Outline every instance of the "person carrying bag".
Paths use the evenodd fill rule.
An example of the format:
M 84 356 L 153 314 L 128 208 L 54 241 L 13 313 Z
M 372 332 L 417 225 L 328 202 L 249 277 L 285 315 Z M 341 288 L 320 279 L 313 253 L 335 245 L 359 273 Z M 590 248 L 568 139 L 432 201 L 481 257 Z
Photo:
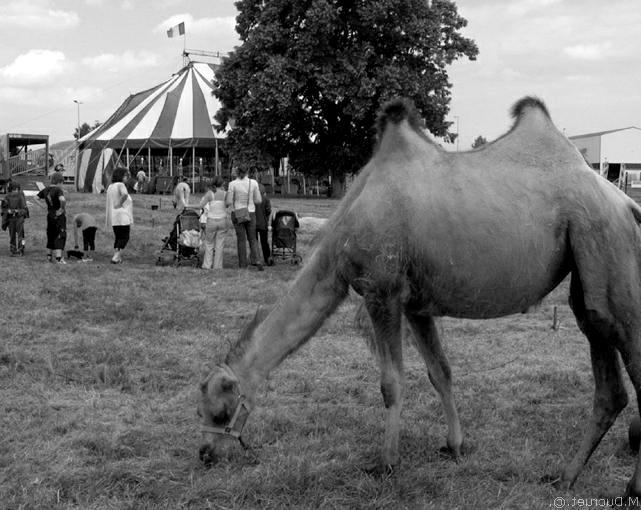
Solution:
M 232 211 L 232 219 L 237 223 L 245 223 L 250 222 L 251 218 L 250 217 L 249 209 L 249 205 L 251 193 L 251 179 L 249 179 L 249 185 L 247 195 L 247 207 L 238 208 Z
M 255 214 L 256 204 L 260 204 L 262 200 L 257 181 L 249 178 L 245 169 L 239 169 L 237 178 L 230 183 L 226 199 L 227 203 L 232 209 L 232 222 L 236 231 L 239 268 L 248 268 L 247 253 L 247 242 L 249 241 L 250 248 L 249 261 L 251 265 L 256 265 L 259 271 L 263 270 L 262 258 L 259 256 L 256 235 L 256 219 Z

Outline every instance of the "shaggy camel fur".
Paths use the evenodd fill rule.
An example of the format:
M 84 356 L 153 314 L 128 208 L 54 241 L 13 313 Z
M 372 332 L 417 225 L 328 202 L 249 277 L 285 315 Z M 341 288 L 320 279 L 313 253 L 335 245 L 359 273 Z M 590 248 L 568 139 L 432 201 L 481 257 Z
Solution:
M 513 106 L 514 125 L 503 137 L 474 151 L 453 153 L 442 150 L 421 132 L 413 106 L 400 99 L 385 105 L 379 119 L 379 144 L 374 154 L 336 210 L 310 258 L 286 294 L 262 322 L 256 317 L 227 356 L 225 365 L 214 370 L 201 385 L 202 397 L 199 407 L 206 427 L 228 423 L 241 397 L 250 410 L 256 392 L 270 372 L 311 337 L 345 297 L 350 287 L 363 297 L 374 328 L 381 372 L 381 389 L 386 409 L 386 423 L 379 471 L 386 471 L 399 462 L 399 432 L 404 378 L 402 356 L 401 315 L 407 319 L 443 405 L 448 425 L 447 446 L 458 457 L 463 438 L 452 391 L 450 369 L 440 344 L 433 317 L 493 318 L 520 312 L 537 303 L 571 273 L 570 303 L 579 326 L 589 341 L 595 384 L 593 412 L 577 452 L 560 475 L 559 484 L 569 487 L 627 402 L 618 355 L 622 358 L 638 397 L 641 386 L 641 209 L 622 192 L 591 170 L 575 147 L 555 127 L 543 102 L 527 96 Z M 641 471 L 638 462 L 627 493 L 641 495 Z M 205 427 L 206 447 L 213 451 L 217 435 Z

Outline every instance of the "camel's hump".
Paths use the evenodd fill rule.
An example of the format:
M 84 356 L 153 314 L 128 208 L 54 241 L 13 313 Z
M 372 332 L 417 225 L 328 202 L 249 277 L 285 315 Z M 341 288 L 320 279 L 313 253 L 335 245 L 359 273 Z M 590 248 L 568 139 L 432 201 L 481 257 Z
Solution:
M 544 102 L 538 98 L 533 96 L 526 96 L 516 102 L 512 107 L 511 111 L 511 115 L 514 119 L 518 121 L 528 108 L 534 108 L 539 110 L 543 112 L 548 119 L 551 118 L 547 108 Z
M 389 123 L 398 124 L 406 119 L 414 129 L 420 129 L 420 119 L 413 101 L 406 98 L 395 98 L 384 104 L 379 113 L 377 123 L 377 130 L 380 137 Z

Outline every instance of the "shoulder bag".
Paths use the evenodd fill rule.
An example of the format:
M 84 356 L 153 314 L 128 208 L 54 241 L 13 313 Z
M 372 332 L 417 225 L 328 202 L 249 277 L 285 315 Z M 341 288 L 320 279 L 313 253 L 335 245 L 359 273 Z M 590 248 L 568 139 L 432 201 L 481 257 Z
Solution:
M 250 221 L 250 216 L 248 208 L 250 198 L 251 188 L 251 180 L 249 180 L 248 190 L 247 207 L 239 208 L 232 211 L 232 220 L 236 223 L 241 224 L 246 223 Z M 234 191 L 235 194 L 235 188 Z

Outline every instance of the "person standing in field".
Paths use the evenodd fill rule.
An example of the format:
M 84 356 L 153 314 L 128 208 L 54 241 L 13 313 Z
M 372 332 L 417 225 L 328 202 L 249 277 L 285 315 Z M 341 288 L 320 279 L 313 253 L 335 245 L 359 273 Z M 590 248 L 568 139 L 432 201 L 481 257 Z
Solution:
M 212 269 L 212 254 L 213 256 L 213 269 L 223 269 L 223 252 L 225 239 L 230 226 L 227 213 L 226 197 L 226 193 L 223 188 L 223 182 L 221 176 L 216 176 L 210 184 L 210 188 L 200 201 L 200 207 L 206 209 L 207 219 L 205 230 L 205 252 L 202 267 L 204 269 Z
M 66 200 L 63 189 L 63 176 L 61 172 L 55 172 L 51 177 L 51 185 L 44 188 L 36 196 L 40 199 L 45 199 L 47 206 L 47 226 L 46 230 L 47 238 L 47 246 L 48 252 L 47 259 L 51 262 L 55 261 L 60 264 L 66 264 L 66 262 L 62 257 L 67 235 L 66 228 Z
M 174 198 L 173 202 L 175 208 L 179 214 L 189 205 L 189 200 L 191 191 L 189 186 L 187 182 L 188 181 L 187 177 L 182 177 L 182 180 L 176 184 L 174 191 Z
M 125 184 L 129 176 L 127 168 L 120 166 L 114 170 L 112 177 L 112 181 L 106 192 L 106 230 L 112 229 L 114 233 L 114 254 L 111 260 L 111 264 L 118 264 L 122 263 L 122 259 L 121 255 L 128 243 L 130 236 L 130 229 L 133 222 L 133 203 Z
M 87 252 L 83 260 L 92 261 L 95 250 L 95 238 L 97 230 L 96 221 L 94 217 L 88 213 L 83 212 L 75 215 L 72 221 L 74 228 L 74 246 L 76 250 L 79 248 L 79 237 L 78 232 L 82 231 L 83 247 L 84 251 Z
M 24 220 L 29 217 L 29 212 L 26 202 L 26 198 L 19 184 L 14 182 L 9 182 L 6 195 L 1 204 L 2 218 L 2 229 L 4 230 L 8 228 L 10 236 L 10 256 L 23 256 L 25 247 L 24 234 Z
M 137 193 L 145 193 L 146 191 L 146 185 L 148 181 L 147 175 L 142 167 L 139 168 L 141 169 L 137 172 L 136 177 L 136 184 L 135 188 Z
M 266 265 L 273 265 L 268 238 L 268 229 L 269 219 L 271 215 L 271 204 L 263 185 L 259 183 L 259 190 L 262 198 L 262 202 L 256 206 L 256 234 L 261 246 L 264 261 Z
M 239 268 L 245 268 L 248 266 L 247 257 L 247 241 L 249 241 L 250 249 L 250 263 L 257 266 L 259 271 L 263 271 L 263 264 L 258 252 L 258 245 L 256 235 L 256 204 L 260 204 L 262 200 L 257 181 L 248 177 L 246 169 L 239 169 L 237 178 L 229 184 L 226 200 L 227 205 L 232 207 L 232 222 L 236 231 Z M 239 222 L 234 212 L 244 208 L 248 209 L 250 218 L 246 221 Z

